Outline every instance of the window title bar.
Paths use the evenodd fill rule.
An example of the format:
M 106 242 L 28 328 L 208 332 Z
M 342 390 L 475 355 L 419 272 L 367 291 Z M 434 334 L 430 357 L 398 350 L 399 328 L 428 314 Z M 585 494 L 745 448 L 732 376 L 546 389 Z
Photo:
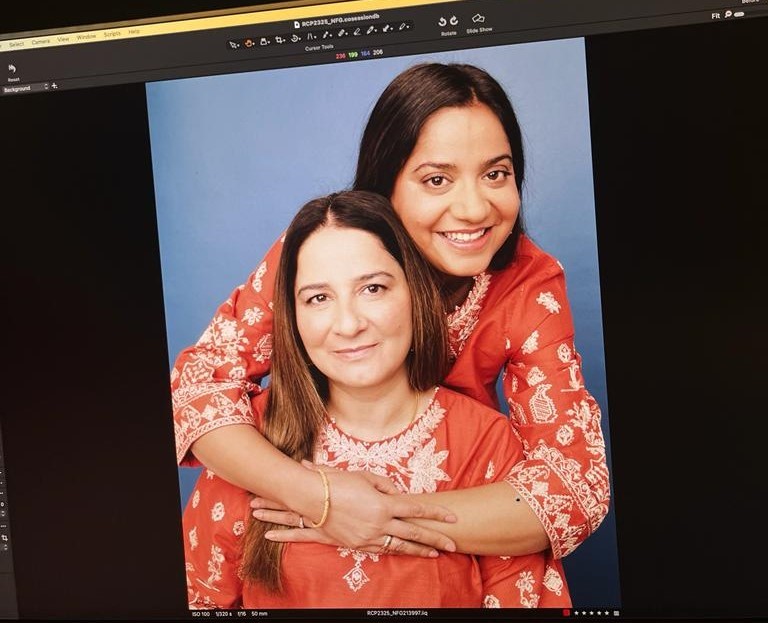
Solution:
M 206 16 L 182 19 L 164 18 L 162 22 L 147 24 L 129 22 L 120 26 L 78 31 L 55 31 L 17 38 L 0 40 L 0 52 L 47 48 L 66 45 L 130 39 L 140 37 L 182 33 L 205 30 L 283 21 L 295 21 L 303 28 L 302 22 L 307 21 L 306 28 L 321 25 L 338 25 L 379 18 L 377 11 L 454 2 L 458 0 L 352 0 L 348 2 L 333 4 L 321 4 L 262 10 L 228 15 Z

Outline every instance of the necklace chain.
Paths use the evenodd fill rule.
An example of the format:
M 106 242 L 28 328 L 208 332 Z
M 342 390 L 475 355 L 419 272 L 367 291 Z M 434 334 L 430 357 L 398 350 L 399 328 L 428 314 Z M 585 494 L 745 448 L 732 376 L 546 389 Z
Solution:
M 421 394 L 421 391 L 417 391 L 415 401 L 414 410 L 407 424 L 395 433 L 394 433 L 383 438 L 384 439 L 397 436 L 407 429 L 415 420 L 419 412 L 419 406 Z M 329 418 L 332 424 L 338 426 L 336 418 L 329 414 Z M 376 440 L 374 441 L 362 441 L 363 445 L 368 445 L 377 441 L 382 441 L 380 440 Z

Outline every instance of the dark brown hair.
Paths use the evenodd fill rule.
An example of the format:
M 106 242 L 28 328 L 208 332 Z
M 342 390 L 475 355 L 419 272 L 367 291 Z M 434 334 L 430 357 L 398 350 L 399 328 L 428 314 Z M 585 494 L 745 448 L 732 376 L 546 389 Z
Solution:
M 520 127 L 510 101 L 500 84 L 485 71 L 472 65 L 460 64 L 423 63 L 404 70 L 388 85 L 374 106 L 361 139 L 354 188 L 376 192 L 387 197 L 391 197 L 396 179 L 413 150 L 425 123 L 432 114 L 446 107 L 467 107 L 479 102 L 486 105 L 495 113 L 504 129 L 511 149 L 516 184 L 521 197 L 524 178 L 524 157 Z M 513 259 L 519 238 L 523 231 L 522 214 L 520 214 L 510 235 L 491 260 L 490 269 L 497 270 L 503 268 Z
M 273 348 L 270 389 L 264 419 L 264 436 L 277 448 L 295 460 L 312 459 L 316 438 L 323 420 L 328 393 L 328 380 L 311 364 L 298 332 L 294 291 L 299 251 L 311 234 L 323 227 L 358 229 L 373 234 L 403 269 L 411 300 L 413 334 L 412 349 L 406 361 L 409 382 L 412 388 L 423 391 L 435 386 L 447 371 L 449 363 L 446 321 L 433 270 L 407 233 L 387 199 L 374 193 L 362 191 L 346 191 L 310 201 L 297 213 L 286 232 L 277 275 L 274 297 Z M 281 528 L 251 518 L 243 542 L 243 560 L 240 573 L 245 580 L 259 582 L 272 592 L 281 590 L 280 572 L 281 544 L 266 540 L 263 536 L 267 530 Z

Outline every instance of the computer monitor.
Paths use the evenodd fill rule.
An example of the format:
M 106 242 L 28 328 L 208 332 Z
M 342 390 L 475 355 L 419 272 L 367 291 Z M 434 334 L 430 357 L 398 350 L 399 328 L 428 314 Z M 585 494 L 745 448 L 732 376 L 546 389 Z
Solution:
M 104 8 L 20 17 L 0 33 L 2 147 L 7 375 L 0 426 L 0 618 L 31 621 L 186 621 L 198 618 L 367 621 L 393 616 L 408 620 L 766 620 L 762 494 L 765 490 L 762 443 L 768 434 L 762 389 L 768 343 L 761 293 L 767 266 L 762 247 L 766 224 L 768 9 L 764 0 L 737 3 L 571 0 L 349 0 L 198 6 Z M 517 190 L 520 206 L 511 221 L 529 246 L 504 265 L 546 260 L 551 284 L 568 284 L 561 301 L 545 286 L 533 297 L 536 322 L 513 301 L 530 295 L 522 279 L 490 305 L 480 275 L 498 283 L 505 269 L 492 265 L 460 276 L 472 280 L 466 323 L 451 325 L 474 361 L 494 381 L 476 393 L 449 374 L 444 389 L 487 402 L 502 414 L 527 466 L 508 482 L 534 512 L 548 539 L 540 585 L 514 565 L 527 555 L 506 550 L 439 554 L 430 577 L 388 548 L 399 541 L 388 535 L 378 552 L 326 544 L 316 560 L 326 572 L 301 600 L 278 608 L 235 597 L 217 603 L 222 563 L 237 577 L 248 515 L 234 528 L 232 551 L 208 556 L 208 567 L 190 559 L 198 541 L 184 522 L 202 483 L 215 475 L 189 452 L 195 436 L 248 420 L 240 403 L 220 397 L 189 415 L 210 380 L 251 402 L 271 384 L 272 335 L 260 323 L 273 307 L 232 309 L 277 268 L 261 262 L 302 206 L 317 197 L 356 188 L 385 194 L 427 260 L 436 263 L 416 233 L 428 216 L 403 217 L 391 186 L 366 188 L 359 169 L 365 129 L 388 85 L 404 72 L 424 64 L 474 66 L 493 79 L 511 103 L 520 132 L 519 150 L 491 94 L 437 105 L 417 128 L 389 127 L 382 140 L 395 143 L 410 131 L 416 143 L 439 113 L 484 109 L 506 133 L 510 151 L 470 172 L 475 142 L 429 160 L 418 183 L 444 201 L 440 218 L 469 223 L 467 191 L 486 212 L 457 233 L 430 232 L 465 252 L 498 224 L 494 182 Z M 461 478 L 447 469 L 448 447 L 410 468 L 402 493 L 440 491 Z M 563 340 L 580 354 L 544 342 L 546 319 L 571 314 L 574 332 Z M 502 568 L 513 604 L 482 590 L 489 558 Z M 549 349 L 560 358 L 563 387 L 523 356 Z M 393 590 L 370 580 L 380 559 L 390 564 Z M 473 573 L 449 578 L 438 566 L 455 558 Z M 195 346 L 211 353 L 203 370 L 182 353 Z M 402 579 L 425 587 L 419 597 L 396 597 Z M 332 515 L 338 506 L 324 476 L 316 481 Z M 438 136 L 456 144 L 466 127 L 455 123 Z M 427 107 L 447 96 L 446 86 L 418 100 Z M 318 593 L 336 595 L 333 607 L 318 606 Z M 489 464 L 481 470 L 487 481 L 504 480 Z M 478 330 L 479 316 L 496 315 Z

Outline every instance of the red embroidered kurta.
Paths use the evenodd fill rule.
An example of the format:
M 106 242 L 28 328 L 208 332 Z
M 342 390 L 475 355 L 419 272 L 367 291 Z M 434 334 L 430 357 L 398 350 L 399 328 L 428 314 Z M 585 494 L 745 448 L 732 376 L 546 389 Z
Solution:
M 241 539 L 248 521 L 250 493 L 203 471 L 184 512 L 185 554 L 190 608 L 297 608 L 498 607 L 503 608 L 570 607 L 570 599 L 561 564 L 550 550 L 521 557 L 500 557 L 442 553 L 435 559 L 370 553 L 342 547 L 305 543 L 285 544 L 281 563 L 284 592 L 272 595 L 255 583 L 243 583 L 238 574 L 241 555 Z M 319 436 L 314 459 L 316 463 L 350 471 L 365 470 L 388 477 L 404 492 L 419 493 L 456 489 L 500 481 L 523 456 L 522 447 L 508 419 L 492 409 L 448 389 L 438 387 L 429 406 L 403 432 L 382 441 L 364 442 L 344 434 L 332 421 L 327 421 Z M 266 391 L 253 399 L 253 411 L 260 426 Z
M 503 386 L 511 421 L 523 441 L 525 459 L 513 467 L 507 477 L 539 517 L 549 537 L 556 559 L 570 553 L 599 526 L 609 509 L 609 479 L 598 404 L 584 386 L 580 357 L 574 347 L 574 330 L 562 266 L 527 238 L 522 236 L 515 260 L 504 270 L 479 274 L 464 304 L 449 316 L 450 340 L 456 359 L 444 384 L 497 409 L 496 380 L 502 372 Z M 272 344 L 272 299 L 275 275 L 282 243 L 278 240 L 246 283 L 238 287 L 221 307 L 196 345 L 179 353 L 171 377 L 178 458 L 181 464 L 195 464 L 188 447 L 201 435 L 221 426 L 237 423 L 255 424 L 248 394 L 259 391 L 258 381 L 269 373 Z

